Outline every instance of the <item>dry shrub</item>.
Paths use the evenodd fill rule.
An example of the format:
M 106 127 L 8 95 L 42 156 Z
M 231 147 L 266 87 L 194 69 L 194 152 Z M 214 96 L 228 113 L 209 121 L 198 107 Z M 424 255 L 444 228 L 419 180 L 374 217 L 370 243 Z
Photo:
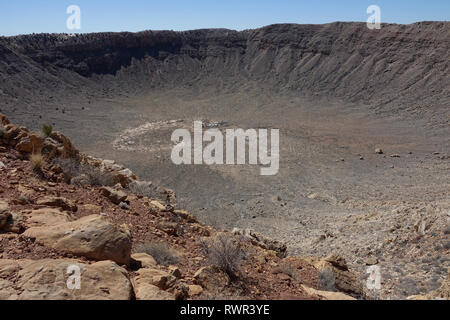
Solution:
M 30 156 L 30 160 L 32 168 L 33 171 L 38 174 L 42 174 L 42 169 L 45 163 L 45 160 L 41 153 L 34 153 Z
M 99 168 L 97 168 L 89 166 L 82 166 L 81 168 L 82 174 L 86 175 L 88 179 L 90 185 L 97 186 L 111 186 L 115 185 L 115 179 L 114 175 L 108 172 L 101 171 Z
M 179 263 L 180 259 L 178 255 L 166 245 L 161 243 L 151 242 L 148 242 L 137 245 L 134 251 L 137 253 L 145 253 L 153 257 L 158 264 L 164 266 L 174 265 Z
M 85 181 L 87 184 L 95 186 L 111 186 L 115 185 L 115 179 L 114 175 L 108 172 L 102 171 L 98 168 L 87 165 L 80 164 L 78 161 L 72 158 L 58 158 L 54 160 L 54 164 L 58 165 L 64 173 L 66 182 L 69 183 L 75 178 L 78 178 L 82 176 L 82 179 L 77 179 L 75 180 Z
M 328 268 L 326 268 L 318 272 L 319 280 L 319 284 L 320 290 L 332 292 L 336 292 L 337 290 L 335 280 L 335 276 L 332 270 Z
M 233 280 L 239 278 L 239 270 L 245 257 L 245 254 L 238 239 L 230 235 L 220 234 L 213 238 L 201 241 L 202 246 L 209 263 L 219 268 L 229 276 Z
M 155 191 L 155 187 L 153 186 L 151 182 L 143 181 L 133 181 L 129 184 L 128 188 L 129 192 L 138 196 L 146 197 L 150 198 L 154 198 L 158 197 L 158 192 Z
M 81 166 L 78 161 L 72 158 L 57 158 L 53 160 L 53 163 L 58 166 L 59 166 L 66 176 L 68 181 L 73 178 L 79 176 L 81 173 Z

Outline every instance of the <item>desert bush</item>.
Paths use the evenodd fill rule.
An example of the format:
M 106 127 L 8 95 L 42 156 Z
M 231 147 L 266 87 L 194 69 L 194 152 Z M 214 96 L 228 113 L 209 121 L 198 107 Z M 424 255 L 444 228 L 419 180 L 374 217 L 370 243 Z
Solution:
M 53 131 L 53 127 L 50 125 L 43 125 L 42 128 L 42 132 L 44 136 L 45 137 L 46 137 L 50 136 Z
M 36 173 L 40 174 L 42 173 L 42 169 L 45 163 L 44 157 L 39 153 L 35 153 L 30 156 L 30 160 L 32 168 L 32 170 Z
M 20 194 L 18 198 L 18 201 L 19 203 L 24 205 L 25 204 L 29 203 L 29 199 L 24 194 Z
M 294 280 L 297 281 L 297 271 L 294 267 L 287 265 L 282 265 L 280 268 L 283 273 L 289 276 Z
M 2 139 L 4 137 L 6 130 L 3 125 L 0 125 L 0 139 Z
M 66 182 L 70 182 L 71 179 L 80 175 L 81 173 L 81 166 L 75 159 L 71 158 L 55 158 L 53 161 L 54 164 L 60 167 L 63 172 L 64 173 Z
M 87 165 L 80 164 L 79 162 L 72 158 L 56 158 L 53 162 L 61 168 L 65 175 L 65 180 L 69 183 L 73 179 L 78 177 L 83 176 L 83 179 L 78 179 L 81 181 L 86 181 L 87 184 L 95 186 L 113 186 L 115 183 L 115 177 L 111 173 L 102 171 L 98 168 Z
M 229 276 L 233 280 L 239 278 L 239 270 L 245 257 L 245 254 L 238 240 L 230 235 L 220 234 L 212 239 L 201 241 L 202 246 L 209 263 L 219 268 Z
M 151 182 L 141 181 L 133 181 L 129 184 L 128 188 L 129 192 L 138 196 L 146 197 L 151 198 L 157 197 L 157 192 L 155 192 L 155 188 L 153 187 Z
M 148 242 L 137 245 L 134 251 L 137 253 L 145 253 L 153 257 L 157 263 L 163 266 L 175 265 L 175 264 L 179 263 L 180 259 L 178 255 L 166 245 L 161 243 Z
M 337 290 L 335 280 L 335 276 L 332 270 L 328 268 L 325 269 L 320 271 L 319 272 L 319 286 L 320 290 L 334 292 L 338 291 Z
M 81 174 L 83 174 L 87 176 L 90 185 L 97 186 L 111 186 L 115 185 L 115 179 L 114 175 L 108 172 L 101 171 L 99 168 L 97 168 L 89 166 L 81 166 Z

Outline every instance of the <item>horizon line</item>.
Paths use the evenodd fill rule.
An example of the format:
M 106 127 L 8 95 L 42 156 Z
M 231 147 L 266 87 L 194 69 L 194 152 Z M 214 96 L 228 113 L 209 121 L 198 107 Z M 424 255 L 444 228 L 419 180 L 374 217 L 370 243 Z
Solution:
M 271 26 L 286 25 L 313 26 L 320 26 L 343 23 L 354 24 L 365 24 L 368 22 L 360 21 L 332 21 L 334 22 L 320 23 L 306 23 L 304 24 L 292 22 L 278 23 L 269 24 L 254 28 L 236 29 L 232 29 L 221 27 L 209 27 L 190 29 L 144 29 L 137 31 L 128 31 L 124 30 L 120 31 L 94 31 L 84 32 L 80 31 L 74 32 L 49 32 L 25 33 L 9 35 L 4 35 L 0 33 L 0 37 L 6 38 L 23 36 L 36 35 L 79 35 L 115 33 L 139 33 L 151 31 L 156 32 L 162 32 L 166 31 L 171 32 L 188 32 L 192 31 L 215 30 L 225 30 L 239 32 L 263 29 Z M 423 23 L 450 23 L 450 20 L 424 20 L 422 21 L 418 21 L 406 24 L 393 22 L 382 22 L 381 25 L 401 25 L 406 26 Z

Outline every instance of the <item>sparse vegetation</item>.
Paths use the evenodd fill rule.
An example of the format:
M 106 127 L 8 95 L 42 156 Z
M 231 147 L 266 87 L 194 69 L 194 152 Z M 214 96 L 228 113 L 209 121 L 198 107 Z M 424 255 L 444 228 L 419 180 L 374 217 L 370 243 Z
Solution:
M 213 265 L 218 267 L 228 275 L 233 280 L 239 278 L 239 270 L 245 257 L 244 251 L 243 251 L 239 242 L 230 235 L 220 234 L 215 237 L 215 238 L 202 241 L 202 245 L 209 262 Z
M 53 131 L 53 127 L 50 125 L 43 125 L 42 130 L 42 132 L 45 138 L 50 136 Z
M 31 167 L 32 165 L 32 170 L 37 174 L 42 174 L 42 169 L 45 163 L 45 160 L 41 153 L 33 153 L 30 157 Z
M 74 180 L 77 180 L 79 184 L 83 184 L 82 182 L 90 185 L 97 186 L 111 186 L 115 184 L 115 178 L 111 173 L 102 171 L 98 168 L 78 163 L 75 159 L 71 158 L 58 158 L 54 160 L 55 164 L 59 166 L 64 173 L 66 182 L 69 183 Z M 83 177 L 83 179 L 75 179 L 80 177 Z
M 284 265 L 283 265 L 280 267 L 283 273 L 291 277 L 292 279 L 297 280 L 297 276 L 296 269 L 290 266 Z
M 157 196 L 156 192 L 155 192 L 151 182 L 141 181 L 133 181 L 133 182 L 129 184 L 128 189 L 131 193 L 136 195 L 145 197 L 152 198 Z
M 25 204 L 29 203 L 29 199 L 24 195 L 22 194 L 20 195 L 19 195 L 18 199 L 19 203 L 24 204 Z
M 1 140 L 4 136 L 6 131 L 3 125 L 0 125 L 0 138 Z
M 162 243 L 149 242 L 137 245 L 134 252 L 141 253 L 145 253 L 151 255 L 155 260 L 159 264 L 163 266 L 175 265 L 175 264 L 179 263 L 180 259 L 178 255 L 172 250 Z
M 75 159 L 69 158 L 57 158 L 53 160 L 53 163 L 58 166 L 59 166 L 66 176 L 66 182 L 70 182 L 71 179 L 80 175 L 81 173 L 80 165 Z
M 318 276 L 319 274 L 319 286 L 321 290 L 327 291 L 334 292 L 338 291 L 336 287 L 335 277 L 333 271 L 330 269 L 326 268 L 326 269 L 319 271 Z
M 90 185 L 97 186 L 113 186 L 115 183 L 115 179 L 113 175 L 111 173 L 102 171 L 98 168 L 90 167 L 92 166 L 81 166 L 81 173 L 87 176 Z

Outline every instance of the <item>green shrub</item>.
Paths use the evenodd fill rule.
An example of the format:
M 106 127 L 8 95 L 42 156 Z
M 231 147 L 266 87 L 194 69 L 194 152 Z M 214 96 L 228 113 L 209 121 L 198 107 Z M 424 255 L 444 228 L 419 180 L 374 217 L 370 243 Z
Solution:
M 53 131 L 53 127 L 50 125 L 43 125 L 42 130 L 42 132 L 46 138 L 47 137 L 50 136 Z

